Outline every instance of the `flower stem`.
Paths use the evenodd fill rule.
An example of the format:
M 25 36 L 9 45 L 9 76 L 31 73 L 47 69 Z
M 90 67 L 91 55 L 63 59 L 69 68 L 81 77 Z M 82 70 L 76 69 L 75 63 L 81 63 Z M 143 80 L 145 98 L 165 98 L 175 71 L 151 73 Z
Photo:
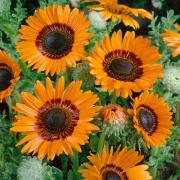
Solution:
M 75 172 L 78 170 L 79 166 L 79 153 L 75 151 L 74 151 L 72 159 L 72 163 L 73 169 Z
M 62 154 L 61 157 L 62 171 L 64 174 L 67 174 L 68 170 L 67 167 L 68 169 L 68 157 L 67 159 L 66 155 Z
M 112 104 L 116 104 L 117 97 L 116 97 L 115 93 L 112 93 L 112 97 L 111 102 Z
M 99 155 L 102 155 L 102 151 L 104 144 L 106 135 L 106 131 L 105 130 L 101 132 L 103 133 L 101 133 L 98 145 L 97 153 L 98 151 Z
M 176 124 L 179 125 L 180 125 L 180 100 L 178 103 L 177 101 L 176 108 L 175 121 Z

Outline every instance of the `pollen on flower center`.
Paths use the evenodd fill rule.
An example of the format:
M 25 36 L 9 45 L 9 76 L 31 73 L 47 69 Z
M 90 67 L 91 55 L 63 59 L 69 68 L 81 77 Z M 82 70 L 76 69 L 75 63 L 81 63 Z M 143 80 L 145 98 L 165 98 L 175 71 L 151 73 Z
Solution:
M 7 89 L 10 85 L 11 83 L 12 78 L 13 80 L 13 76 L 11 72 L 7 66 L 2 64 L 2 66 L 0 63 L 0 91 Z
M 120 176 L 115 172 L 111 171 L 107 171 L 103 177 L 103 180 L 121 180 Z
M 49 111 L 44 115 L 44 124 L 46 129 L 51 133 L 56 134 L 63 130 L 66 126 L 67 122 L 66 121 L 66 114 L 64 110 L 60 109 L 53 109 Z
M 154 130 L 156 126 L 156 116 L 153 111 L 152 113 L 151 110 L 148 109 L 143 107 L 140 107 L 138 111 L 138 117 L 140 125 L 141 125 L 146 132 L 152 133 Z

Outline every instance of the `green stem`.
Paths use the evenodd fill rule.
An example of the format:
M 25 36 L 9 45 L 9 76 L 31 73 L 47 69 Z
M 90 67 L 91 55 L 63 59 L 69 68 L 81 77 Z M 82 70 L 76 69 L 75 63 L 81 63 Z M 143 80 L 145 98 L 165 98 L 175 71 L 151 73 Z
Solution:
M 176 107 L 176 111 L 175 118 L 176 116 L 175 121 L 175 122 L 178 126 L 180 123 L 180 100 L 179 102 L 177 102 Z
M 73 169 L 75 172 L 78 170 L 79 166 L 79 153 L 75 151 L 74 151 L 72 159 L 72 163 Z
M 69 84 L 72 80 L 72 73 L 70 68 L 68 68 L 65 74 L 65 76 L 67 84 Z
M 102 155 L 102 151 L 104 144 L 106 135 L 106 131 L 105 130 L 101 132 L 103 133 L 101 133 L 98 145 L 97 153 L 98 151 L 99 155 Z
M 112 104 L 116 104 L 117 97 L 116 97 L 115 93 L 112 93 L 112 97 L 111 102 Z
M 68 161 L 68 157 L 67 159 L 66 155 L 62 154 L 61 157 L 62 171 L 64 174 L 67 174 L 68 169 L 67 171 Z

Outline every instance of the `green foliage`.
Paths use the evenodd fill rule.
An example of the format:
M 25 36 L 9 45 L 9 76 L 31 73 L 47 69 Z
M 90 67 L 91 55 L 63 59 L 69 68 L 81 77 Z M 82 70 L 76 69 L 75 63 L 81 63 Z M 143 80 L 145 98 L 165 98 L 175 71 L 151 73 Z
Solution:
M 5 121 L 7 121 L 5 115 L 0 115 L 0 174 L 1 180 L 7 180 L 13 178 L 11 177 L 16 177 L 17 174 L 16 173 L 17 168 L 22 157 L 18 148 L 14 148 L 16 143 L 17 143 L 16 136 L 9 132 L 9 130 L 11 126 L 10 124 Z
M 2 5 L 0 11 L 0 48 L 4 49 L 5 50 L 9 53 L 15 56 L 15 44 L 17 40 L 16 35 L 17 37 L 19 26 L 23 19 L 27 16 L 26 9 L 22 7 L 22 4 L 20 0 L 17 1 L 16 5 L 13 9 L 13 10 L 10 9 L 11 5 L 11 1 L 9 0 L 5 0 L 1 1 Z
M 48 166 L 44 175 L 44 180 L 62 180 L 63 179 L 63 175 L 62 171 L 57 168 L 52 166 Z
M 39 0 L 40 7 L 43 8 L 48 5 L 58 4 L 64 6 L 70 2 L 67 0 Z
M 171 50 L 162 39 L 161 35 L 164 31 L 164 29 L 168 29 L 176 31 L 174 24 L 176 23 L 180 16 L 179 15 L 175 15 L 173 10 L 171 10 L 167 12 L 167 17 L 161 17 L 160 21 L 158 21 L 158 17 L 155 17 L 151 22 L 150 26 L 151 30 L 149 33 L 150 34 L 149 38 L 152 40 L 153 44 L 159 48 L 159 52 L 162 54 L 162 58 L 161 62 L 164 67 L 166 67 L 170 65 L 176 66 L 180 66 L 179 65 L 178 57 L 173 59 L 171 56 Z M 162 81 L 164 80 L 162 79 L 158 81 L 153 88 L 152 92 L 156 93 L 165 98 L 166 102 L 172 107 L 173 112 L 177 111 L 176 110 L 176 105 L 180 100 L 180 95 L 176 94 L 176 95 L 170 92 L 169 91 L 164 85 Z
M 174 23 L 178 20 L 180 16 L 178 15 L 174 15 L 174 11 L 172 10 L 171 10 L 167 12 L 167 17 L 161 17 L 159 22 L 159 17 L 157 16 L 153 18 L 149 27 L 152 29 L 149 32 L 150 36 L 149 37 L 152 41 L 154 45 L 158 47 L 159 49 L 160 54 L 162 54 L 162 63 L 167 63 L 171 62 L 171 53 L 170 48 L 166 46 L 166 44 L 163 40 L 161 36 L 161 33 L 163 33 L 165 28 L 166 29 L 175 30 Z

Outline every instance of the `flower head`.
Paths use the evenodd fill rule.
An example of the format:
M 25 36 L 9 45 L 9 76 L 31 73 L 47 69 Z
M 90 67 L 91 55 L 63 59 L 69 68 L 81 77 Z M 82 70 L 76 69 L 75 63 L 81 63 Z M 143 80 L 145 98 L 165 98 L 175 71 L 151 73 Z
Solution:
M 38 69 L 38 72 L 45 71 L 46 74 L 50 73 L 51 75 L 58 74 L 65 71 L 67 67 L 75 67 L 78 60 L 79 62 L 83 56 L 84 58 L 84 47 L 89 43 L 88 39 L 92 37 L 92 33 L 88 33 L 88 28 L 91 22 L 85 18 L 87 17 L 75 7 L 71 12 L 69 5 L 67 5 L 63 8 L 58 5 L 54 5 L 46 7 L 42 10 L 36 10 L 34 16 L 30 16 L 26 21 L 28 25 L 21 26 L 20 33 L 17 37 L 21 40 L 16 44 L 17 50 L 20 54 L 20 59 L 28 63 L 28 65 L 34 69 Z
M 114 135 L 116 137 L 120 137 L 121 133 L 121 132 L 128 123 L 128 115 L 125 109 L 120 106 L 121 105 L 114 104 L 110 104 L 106 106 L 100 111 L 100 118 L 102 126 L 102 130 L 106 132 L 107 136 L 110 137 L 112 135 Z
M 25 136 L 16 146 L 26 143 L 22 149 L 21 153 L 33 153 L 33 155 L 37 153 L 38 159 L 43 159 L 47 155 L 47 159 L 54 160 L 55 155 L 59 155 L 64 152 L 69 155 L 73 155 L 73 149 L 81 153 L 81 149 L 80 145 L 85 145 L 88 141 L 88 135 L 93 131 L 98 130 L 98 127 L 91 122 L 96 114 L 100 107 L 93 105 L 98 101 L 98 97 L 91 92 L 92 91 L 82 92 L 80 89 L 82 83 L 79 81 L 75 81 L 71 82 L 67 88 L 64 87 L 64 79 L 65 78 L 61 77 L 54 88 L 49 78 L 46 79 L 46 87 L 39 81 L 37 81 L 34 87 L 36 97 L 29 93 L 25 92 L 21 94 L 22 99 L 22 103 L 17 103 L 15 106 L 16 111 L 21 113 L 15 117 L 16 120 L 13 124 L 11 131 L 23 133 Z
M 140 96 L 135 98 L 133 105 L 133 109 L 128 111 L 133 115 L 134 126 L 137 130 L 143 137 L 148 147 L 159 147 L 164 143 L 166 142 L 166 138 L 168 138 L 171 133 L 170 129 L 171 130 L 173 126 L 172 115 L 172 114 L 169 107 L 164 101 L 164 99 L 154 94 L 150 94 L 147 91 L 143 93 Z
M 151 88 L 158 78 L 162 76 L 162 65 L 154 63 L 160 60 L 161 57 L 159 53 L 157 48 L 151 45 L 151 41 L 141 36 L 135 37 L 135 32 L 126 32 L 124 38 L 122 38 L 122 32 L 118 31 L 113 33 L 111 39 L 109 35 L 104 38 L 102 45 L 96 44 L 96 49 L 90 53 L 89 59 L 91 68 L 90 73 L 96 77 L 96 84 L 101 86 L 103 91 L 115 92 L 116 96 L 121 96 L 126 97 L 132 95 L 132 91 L 136 92 L 140 92 L 143 90 L 147 90 Z
M 165 32 L 161 34 L 164 40 L 167 44 L 168 46 L 173 48 L 172 55 L 174 57 L 178 56 L 180 53 L 180 34 L 179 32 L 175 32 L 171 30 L 165 29 Z M 180 26 L 176 25 L 175 26 L 178 31 L 180 31 L 180 27 L 179 29 Z
M 86 180 L 117 180 L 124 179 L 122 180 L 129 179 L 135 179 L 135 177 L 139 179 L 145 180 L 149 180 L 152 179 L 152 178 L 147 170 L 148 166 L 144 164 L 140 165 L 136 165 L 143 160 L 143 156 L 141 155 L 137 152 L 133 150 L 128 150 L 127 147 L 123 148 L 120 152 L 120 145 L 114 153 L 113 146 L 112 146 L 109 151 L 107 151 L 105 146 L 103 149 L 101 158 L 99 154 L 93 154 L 90 156 L 88 156 L 90 163 L 84 163 L 85 168 L 87 169 L 80 169 L 79 171 Z
M 20 76 L 20 72 L 21 72 L 20 68 L 16 63 L 14 60 L 12 60 L 10 56 L 5 53 L 5 52 L 0 50 L 0 102 L 1 102 L 8 97 L 11 93 L 17 81 L 19 80 Z
M 134 17 L 137 16 L 144 18 L 152 19 L 152 14 L 147 11 L 143 9 L 137 9 L 131 8 L 125 5 L 119 4 L 118 5 L 118 0 L 83 0 L 86 2 L 94 2 L 98 3 L 94 5 L 90 5 L 89 8 L 91 10 L 99 11 L 102 16 L 103 16 L 105 20 L 112 18 L 112 21 L 115 21 L 119 19 L 121 21 L 127 26 L 130 26 L 134 28 L 135 29 L 139 28 L 139 24 L 138 23 L 135 19 Z

